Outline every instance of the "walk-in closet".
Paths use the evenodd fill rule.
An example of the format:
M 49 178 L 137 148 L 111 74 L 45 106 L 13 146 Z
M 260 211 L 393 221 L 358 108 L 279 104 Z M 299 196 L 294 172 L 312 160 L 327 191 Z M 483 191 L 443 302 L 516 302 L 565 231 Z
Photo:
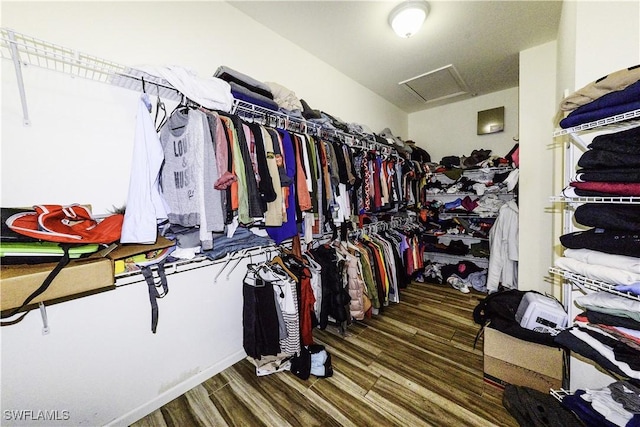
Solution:
M 396 1 L 0 2 L 2 230 L 0 237 L 0 410 L 3 426 L 108 426 L 493 426 L 544 425 L 534 407 L 541 408 L 561 425 L 640 425 L 638 258 L 640 78 L 640 1 Z

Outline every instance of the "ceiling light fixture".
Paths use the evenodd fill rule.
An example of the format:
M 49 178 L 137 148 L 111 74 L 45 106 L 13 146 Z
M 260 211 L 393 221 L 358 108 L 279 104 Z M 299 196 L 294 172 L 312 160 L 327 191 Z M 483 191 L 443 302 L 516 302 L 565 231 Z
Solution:
M 422 1 L 407 1 L 400 4 L 393 9 L 389 16 L 389 23 L 390 25 L 397 35 L 403 38 L 408 38 L 415 34 L 420 29 L 426 18 L 428 13 L 428 6 L 426 2 Z

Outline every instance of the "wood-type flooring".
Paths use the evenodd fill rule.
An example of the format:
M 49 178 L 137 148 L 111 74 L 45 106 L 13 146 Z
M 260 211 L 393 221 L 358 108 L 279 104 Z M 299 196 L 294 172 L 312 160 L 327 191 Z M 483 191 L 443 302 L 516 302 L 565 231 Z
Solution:
M 324 331 L 314 330 L 314 341 L 324 345 L 331 355 L 334 374 L 331 378 L 320 379 L 312 376 L 304 382 L 288 371 L 257 378 L 254 366 L 247 360 L 240 361 L 135 423 L 133 427 L 156 426 L 380 426 L 518 426 L 516 422 L 503 407 L 501 390 L 483 382 L 482 338 L 473 349 L 477 326 L 472 319 L 472 311 L 483 294 L 476 293 L 464 294 L 447 286 L 414 282 L 401 292 L 401 302 L 384 308 L 382 314 L 350 325 L 344 337 L 331 325 Z

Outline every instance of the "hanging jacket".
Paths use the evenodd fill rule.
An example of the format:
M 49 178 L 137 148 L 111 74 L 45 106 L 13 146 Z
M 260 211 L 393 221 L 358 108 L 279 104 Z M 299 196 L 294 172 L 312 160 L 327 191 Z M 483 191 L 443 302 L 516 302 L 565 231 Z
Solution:
M 490 245 L 490 254 L 487 281 L 487 289 L 490 291 L 496 291 L 500 283 L 504 286 L 517 289 L 518 238 L 518 205 L 512 200 L 503 205 L 499 211 L 499 215 L 489 233 Z

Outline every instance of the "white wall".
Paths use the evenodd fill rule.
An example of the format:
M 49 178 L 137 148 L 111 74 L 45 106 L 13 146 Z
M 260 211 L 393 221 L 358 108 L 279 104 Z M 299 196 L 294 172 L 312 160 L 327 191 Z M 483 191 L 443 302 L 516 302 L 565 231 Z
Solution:
M 639 64 L 640 60 L 640 1 L 603 1 L 599 2 L 581 1 L 577 3 L 576 14 L 575 80 L 575 90 L 603 76 L 620 69 Z
M 414 140 L 418 146 L 428 151 L 433 161 L 438 162 L 445 156 L 453 155 L 458 156 L 469 155 L 473 149 L 491 149 L 494 155 L 505 156 L 515 144 L 514 137 L 518 136 L 518 87 L 505 90 L 438 107 L 409 114 L 409 139 Z M 485 135 L 477 135 L 477 112 L 502 106 L 505 106 L 505 126 L 503 132 Z
M 294 91 L 314 108 L 321 109 L 346 121 L 364 124 L 377 132 L 388 126 L 398 134 L 406 134 L 407 115 L 372 92 L 230 6 L 223 2 L 3 2 L 1 18 L 3 27 L 121 64 L 133 66 L 175 64 L 191 68 L 201 76 L 210 76 L 221 65 L 226 65 L 262 81 L 275 81 Z M 12 62 L 3 60 L 2 69 L 2 206 L 79 202 L 92 204 L 95 211 L 101 213 L 125 202 L 138 94 L 128 90 L 29 67 L 24 69 L 25 86 L 32 125 L 24 127 Z
M 559 297 L 560 289 L 552 288 L 550 280 L 545 280 L 553 260 L 551 249 L 555 242 L 552 230 L 553 219 L 552 204 L 549 199 L 554 193 L 554 156 L 557 151 L 550 145 L 554 128 L 552 119 L 556 109 L 555 89 L 556 73 L 556 42 L 551 42 L 520 52 L 519 98 L 520 102 L 520 164 L 519 187 L 520 192 L 519 207 L 519 279 L 518 288 L 522 290 L 535 290 L 541 292 L 554 292 Z

